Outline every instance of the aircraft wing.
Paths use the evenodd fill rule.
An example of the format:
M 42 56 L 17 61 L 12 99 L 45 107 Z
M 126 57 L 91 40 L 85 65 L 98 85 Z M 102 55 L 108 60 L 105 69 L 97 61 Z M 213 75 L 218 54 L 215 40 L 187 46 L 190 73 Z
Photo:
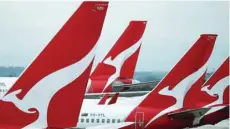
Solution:
M 141 96 L 146 94 L 150 92 L 148 91 L 136 91 L 132 92 L 119 92 L 119 97 L 128 97 Z M 103 94 L 108 94 L 110 97 L 117 93 L 118 92 L 109 92 L 107 93 L 89 93 L 85 94 L 85 98 L 88 99 L 97 99 L 103 96 L 105 95 Z
M 121 123 L 107 124 L 96 126 L 94 126 L 86 128 L 87 129 L 117 129 L 129 126 L 135 123 L 133 122 L 123 122 Z
M 169 117 L 173 119 L 182 119 L 190 117 L 194 117 L 192 118 L 196 117 L 200 117 L 202 116 L 212 108 L 198 108 L 199 109 L 184 110 L 186 111 L 177 112 L 173 112 L 168 114 Z

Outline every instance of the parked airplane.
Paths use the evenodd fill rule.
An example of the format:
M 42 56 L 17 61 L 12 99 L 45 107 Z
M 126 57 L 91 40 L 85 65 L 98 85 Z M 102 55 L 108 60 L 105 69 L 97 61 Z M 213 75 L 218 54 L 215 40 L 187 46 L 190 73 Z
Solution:
M 150 82 L 140 83 L 140 81 L 133 79 L 135 69 L 138 58 L 138 57 L 142 42 L 142 36 L 144 32 L 146 25 L 147 21 L 131 21 L 126 29 L 118 40 L 113 47 L 105 57 L 102 62 L 100 62 L 92 73 L 88 82 L 87 91 L 89 93 L 97 93 L 117 91 L 123 91 L 129 89 L 133 86 L 133 87 L 137 87 L 150 86 L 154 84 L 154 82 Z M 15 78 L 7 77 L 5 78 L 0 78 L 0 82 L 3 83 L 9 82 L 6 87 L 2 87 L 2 96 L 9 89 L 16 80 Z M 88 96 L 102 96 L 97 94 L 96 94 L 92 94 Z M 137 84 L 135 85 L 128 85 L 130 84 Z
M 206 124 L 213 124 L 213 125 L 225 119 L 229 118 L 229 66 L 229 56 L 223 63 L 216 71 L 216 72 L 212 74 L 208 80 L 203 84 L 203 81 L 205 76 L 203 76 L 195 83 L 194 84 L 187 94 L 185 98 L 184 105 L 184 109 L 195 109 L 200 108 L 213 107 L 213 109 L 200 116 L 196 117 L 193 122 L 191 126 L 191 127 L 198 126 Z
M 180 129 L 186 127 L 188 127 L 193 118 L 187 113 L 188 117 L 191 117 L 191 119 L 182 119 L 184 120 L 171 119 L 168 115 L 173 112 L 179 111 L 180 112 L 183 107 L 184 98 L 186 94 L 192 85 L 194 83 L 206 72 L 207 66 L 207 62 L 212 52 L 217 35 L 211 34 L 202 34 L 198 40 L 186 54 L 182 58 L 175 66 L 162 80 L 153 90 L 146 95 L 140 97 L 128 98 L 121 101 L 117 101 L 115 104 L 104 105 L 98 104 L 97 106 L 97 102 L 93 102 L 93 100 L 84 100 L 83 104 L 79 118 L 78 126 L 76 127 L 83 128 L 105 128 L 144 129 L 142 128 L 151 129 Z
M 0 102 L 0 128 L 8 129 L 23 128 L 68 128 L 76 126 L 80 110 L 84 96 L 93 61 L 95 54 L 95 45 L 100 35 L 107 10 L 108 2 L 83 2 L 77 10 L 54 37 L 41 53 L 37 57 L 25 71 L 24 71 L 16 82 L 2 99 Z
M 0 128 L 65 128 L 76 127 L 103 128 L 125 128 L 138 129 L 143 128 L 160 129 L 178 129 L 186 127 L 190 124 L 191 119 L 186 119 L 180 120 L 170 117 L 170 113 L 175 113 L 172 115 L 178 115 L 182 111 L 185 116 L 194 119 L 190 115 L 191 110 L 186 111 L 182 110 L 184 98 L 187 93 L 193 84 L 203 76 L 207 68 L 207 62 L 213 49 L 216 38 L 216 35 L 208 34 L 203 34 L 199 39 L 157 86 L 151 92 L 144 96 L 127 99 L 123 101 L 107 105 L 96 105 L 89 103 L 93 100 L 85 101 L 81 109 L 81 107 L 95 52 L 95 45 L 99 37 L 108 5 L 108 2 L 84 2 L 43 51 L 23 73 L 13 86 L 2 99 L 0 102 Z M 88 45 L 79 45 L 79 43 L 83 43 Z M 204 108 L 208 110 L 213 108 Z
M 112 92 L 112 85 L 113 85 L 117 83 L 121 83 L 122 88 L 122 84 L 126 84 L 139 83 L 139 81 L 133 79 L 135 69 L 139 53 L 141 46 L 142 40 L 142 36 L 144 32 L 146 25 L 147 21 L 131 21 L 126 29 L 117 41 L 113 47 L 107 54 L 104 59 L 100 62 L 92 73 L 89 80 L 89 86 L 88 93 L 97 93 L 108 92 Z

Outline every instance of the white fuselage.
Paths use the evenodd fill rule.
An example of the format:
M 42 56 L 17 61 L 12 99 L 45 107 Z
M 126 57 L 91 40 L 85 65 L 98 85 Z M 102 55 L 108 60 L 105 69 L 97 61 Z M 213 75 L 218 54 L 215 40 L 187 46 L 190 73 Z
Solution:
M 99 100 L 101 99 L 84 99 L 83 103 L 79 117 L 77 127 L 79 128 L 83 128 L 101 125 L 119 123 L 124 122 L 124 121 L 128 116 L 133 109 L 141 102 L 143 97 L 135 97 L 129 98 L 123 97 L 119 97 L 116 103 L 111 105 L 107 105 L 111 98 L 108 98 L 106 104 L 104 105 L 98 105 Z M 0 87 L 0 98 L 2 98 L 12 86 L 16 81 L 19 78 L 15 77 L 1 77 L 0 80 L 0 84 L 2 84 Z
M 110 105 L 98 105 L 99 99 L 84 99 L 83 103 L 79 117 L 78 121 L 77 128 L 85 128 L 89 127 L 102 125 L 107 124 L 112 124 L 124 122 L 125 120 L 128 116 L 142 100 L 144 96 L 140 97 L 134 97 L 130 98 L 120 97 L 118 98 L 117 103 Z M 109 101 L 110 99 L 106 100 Z
M 19 77 L 0 77 L 0 97 L 1 99 L 12 86 L 16 81 L 18 78 Z

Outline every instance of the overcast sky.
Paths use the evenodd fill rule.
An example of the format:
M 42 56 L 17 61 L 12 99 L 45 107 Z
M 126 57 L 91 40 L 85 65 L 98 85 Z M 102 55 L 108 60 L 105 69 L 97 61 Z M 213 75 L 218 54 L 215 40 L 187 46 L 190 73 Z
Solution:
M 169 71 L 175 64 L 196 41 L 201 33 L 216 33 L 218 36 L 214 50 L 209 63 L 209 70 L 212 70 L 219 66 L 229 55 L 229 6 L 228 2 L 207 2 L 167 2 L 145 1 L 125 2 L 119 1 L 117 2 L 110 2 L 109 7 L 101 36 L 98 43 L 98 55 L 96 59 L 97 62 L 101 60 L 113 45 L 120 35 L 128 25 L 129 21 L 134 20 L 146 20 L 148 21 L 145 33 L 144 32 L 143 43 L 137 66 L 136 71 Z M 47 44 L 72 14 L 79 6 L 80 2 L 54 2 L 0 2 L 0 66 L 27 66 Z

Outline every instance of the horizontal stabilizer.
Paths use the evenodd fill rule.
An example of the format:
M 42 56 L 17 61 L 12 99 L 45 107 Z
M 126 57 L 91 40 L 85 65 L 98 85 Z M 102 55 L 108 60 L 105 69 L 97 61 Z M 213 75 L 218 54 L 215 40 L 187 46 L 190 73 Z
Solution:
M 200 117 L 202 116 L 212 108 L 198 108 L 200 109 L 195 109 L 187 110 L 179 112 L 177 112 L 169 113 L 168 116 L 173 119 L 180 119 L 189 118 Z

